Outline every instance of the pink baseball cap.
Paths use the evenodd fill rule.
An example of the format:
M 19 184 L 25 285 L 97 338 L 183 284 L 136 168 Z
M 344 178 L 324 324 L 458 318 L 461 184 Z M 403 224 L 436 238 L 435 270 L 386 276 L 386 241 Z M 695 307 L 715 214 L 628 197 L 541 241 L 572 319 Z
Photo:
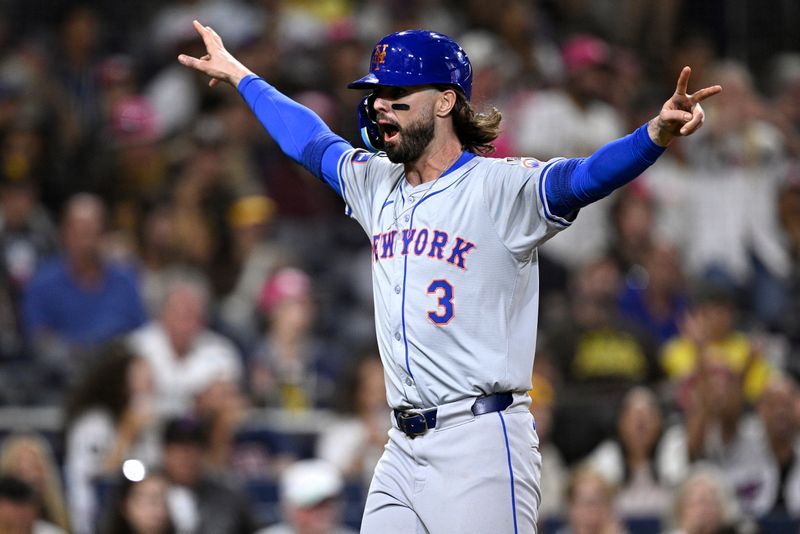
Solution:
M 156 141 L 160 136 L 161 130 L 156 110 L 148 100 L 140 96 L 131 96 L 123 99 L 114 105 L 110 114 L 110 131 L 115 142 L 120 145 L 129 145 L 149 143 Z
M 283 268 L 268 278 L 261 291 L 258 301 L 259 308 L 265 313 L 271 313 L 277 305 L 287 299 L 305 299 L 309 298 L 311 291 L 311 284 L 310 277 L 302 271 L 296 268 Z
M 562 48 L 562 59 L 567 73 L 572 74 L 588 68 L 599 66 L 608 66 L 610 59 L 610 49 L 607 43 L 596 37 L 589 35 L 578 35 L 565 42 Z

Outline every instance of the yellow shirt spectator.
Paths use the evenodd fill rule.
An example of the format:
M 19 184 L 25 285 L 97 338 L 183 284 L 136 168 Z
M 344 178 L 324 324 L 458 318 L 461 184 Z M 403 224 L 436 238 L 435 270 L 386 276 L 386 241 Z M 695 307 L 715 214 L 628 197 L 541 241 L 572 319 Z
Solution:
M 737 373 L 743 372 L 753 348 L 752 344 L 746 335 L 740 332 L 733 332 L 723 338 L 715 341 L 709 341 L 705 356 L 709 358 L 709 363 L 724 364 Z M 665 344 L 661 358 L 661 363 L 666 375 L 673 381 L 688 377 L 696 371 L 698 359 L 698 346 L 692 341 L 685 337 L 677 337 Z M 766 361 L 756 354 L 751 365 L 744 378 L 743 388 L 746 399 L 751 402 L 755 401 L 759 397 L 765 386 L 770 373 L 770 368 Z

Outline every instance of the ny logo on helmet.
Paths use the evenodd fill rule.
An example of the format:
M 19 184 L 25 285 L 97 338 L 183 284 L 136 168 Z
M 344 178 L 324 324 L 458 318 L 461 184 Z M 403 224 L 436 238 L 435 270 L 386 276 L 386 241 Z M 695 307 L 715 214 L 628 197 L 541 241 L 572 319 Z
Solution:
M 376 46 L 372 60 L 373 70 L 378 71 L 380 70 L 380 65 L 385 63 L 386 49 L 388 48 L 388 44 L 380 44 Z

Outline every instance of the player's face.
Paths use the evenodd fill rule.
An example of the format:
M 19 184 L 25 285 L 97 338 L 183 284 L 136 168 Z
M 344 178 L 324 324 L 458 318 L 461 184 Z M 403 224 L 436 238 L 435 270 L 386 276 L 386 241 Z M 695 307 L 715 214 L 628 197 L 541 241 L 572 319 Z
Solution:
M 384 142 L 384 149 L 391 162 L 398 163 L 409 163 L 418 160 L 433 139 L 435 130 L 433 103 L 437 90 L 432 88 L 380 87 L 376 89 L 374 106 L 379 130 Z

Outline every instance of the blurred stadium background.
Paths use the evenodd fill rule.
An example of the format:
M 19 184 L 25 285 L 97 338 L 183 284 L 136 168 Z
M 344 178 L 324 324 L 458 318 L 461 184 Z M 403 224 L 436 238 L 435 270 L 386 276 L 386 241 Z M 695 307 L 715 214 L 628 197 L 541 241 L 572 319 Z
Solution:
M 639 0 L 372 0 L 105 1 L 1 0 L 0 13 L 0 505 L 0 532 L 208 532 L 253 532 L 281 521 L 301 532 L 338 532 L 336 523 L 357 530 L 369 477 L 382 447 L 389 418 L 374 338 L 369 241 L 332 192 L 282 155 L 231 87 L 207 88 L 207 80 L 177 64 L 177 53 L 204 54 L 191 20 L 214 26 L 234 55 L 276 87 L 318 113 L 338 133 L 360 146 L 354 110 L 362 95 L 344 86 L 364 74 L 373 44 L 388 32 L 420 26 L 451 35 L 464 46 L 475 68 L 474 103 L 501 109 L 505 126 L 497 145 L 497 156 L 584 156 L 654 116 L 671 93 L 682 65 L 693 67 L 690 89 L 720 82 L 725 91 L 706 104 L 707 123 L 698 135 L 678 142 L 641 179 L 581 213 L 574 228 L 542 247 L 540 333 L 531 393 L 545 457 L 540 532 L 797 532 L 800 519 L 800 396 L 800 169 L 800 4 L 792 0 L 643 1 Z

